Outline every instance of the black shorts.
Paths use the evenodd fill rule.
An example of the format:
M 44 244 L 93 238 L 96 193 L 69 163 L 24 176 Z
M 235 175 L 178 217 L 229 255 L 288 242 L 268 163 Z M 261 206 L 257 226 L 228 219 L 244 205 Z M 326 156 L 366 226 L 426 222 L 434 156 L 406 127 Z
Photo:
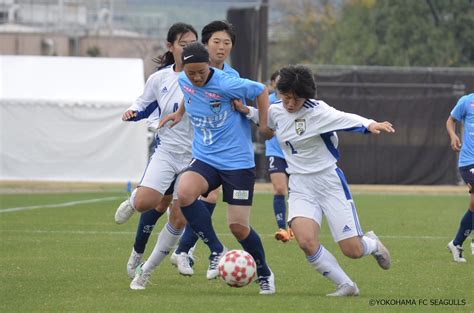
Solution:
M 471 165 L 470 165 L 462 167 L 459 168 L 460 173 L 464 182 L 468 185 L 469 189 L 469 193 L 474 193 L 473 189 L 474 185 L 474 164 L 473 164 Z
M 223 201 L 233 205 L 239 205 L 248 206 L 252 205 L 253 196 L 256 174 L 255 167 L 246 169 L 228 170 L 219 170 L 208 164 L 197 159 L 193 159 L 185 170 L 186 171 L 192 171 L 198 173 L 205 178 L 208 183 L 209 187 L 208 191 L 202 195 L 207 196 L 209 192 L 217 188 L 222 185 L 223 195 Z

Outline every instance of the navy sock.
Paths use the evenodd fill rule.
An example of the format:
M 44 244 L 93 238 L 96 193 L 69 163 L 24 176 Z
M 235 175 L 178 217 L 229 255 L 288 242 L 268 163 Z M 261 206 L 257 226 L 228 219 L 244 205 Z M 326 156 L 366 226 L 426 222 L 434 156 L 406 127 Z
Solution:
M 283 195 L 274 195 L 273 202 L 273 207 L 276 220 L 278 227 L 282 229 L 285 229 L 286 224 L 285 219 L 286 211 L 285 196 Z
M 188 252 L 196 243 L 199 238 L 198 237 L 193 230 L 189 225 L 186 225 L 185 230 L 181 238 L 177 250 L 176 248 L 176 253 L 179 254 L 183 252 L 189 253 Z M 206 201 L 198 200 L 199 201 L 205 205 L 209 212 L 211 216 L 216 206 L 216 204 L 207 202 Z
M 474 213 L 468 209 L 467 211 L 461 220 L 459 229 L 454 240 L 453 239 L 453 244 L 456 246 L 462 246 L 462 245 L 465 240 L 469 235 L 473 229 L 474 227 Z
M 243 240 L 238 242 L 242 245 L 244 250 L 251 254 L 254 259 L 256 263 L 257 269 L 257 276 L 270 276 L 270 270 L 267 264 L 266 265 L 265 254 L 264 249 L 260 238 L 258 234 L 251 228 L 248 236 Z
M 188 206 L 181 207 L 182 212 L 188 222 L 188 224 L 204 242 L 209 247 L 211 252 L 222 252 L 224 248 L 218 239 L 212 225 L 211 215 L 205 205 L 199 200 L 197 200 Z
M 145 249 L 147 243 L 153 229 L 157 221 L 163 213 L 157 211 L 152 209 L 141 214 L 139 223 L 137 228 L 134 246 L 134 250 L 138 253 L 143 253 Z

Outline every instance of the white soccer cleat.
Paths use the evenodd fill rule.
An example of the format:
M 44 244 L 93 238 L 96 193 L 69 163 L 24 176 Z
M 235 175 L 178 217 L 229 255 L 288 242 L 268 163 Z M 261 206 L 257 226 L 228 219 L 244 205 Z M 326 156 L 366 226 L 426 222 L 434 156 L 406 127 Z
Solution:
M 218 266 L 219 262 L 222 257 L 227 251 L 228 250 L 224 247 L 223 251 L 221 253 L 213 252 L 212 252 L 210 257 L 209 260 L 209 266 L 206 275 L 207 279 L 209 280 L 217 278 L 219 275 L 219 271 Z
M 130 218 L 135 212 L 134 208 L 131 205 L 129 199 L 128 199 L 123 202 L 120 205 L 117 209 L 115 215 L 115 222 L 118 224 L 122 224 L 128 221 Z
M 259 294 L 265 295 L 274 294 L 276 293 L 275 283 L 274 278 L 275 280 L 274 275 L 272 271 L 270 271 L 270 276 L 262 276 L 258 277 L 258 281 L 260 288 Z
M 130 279 L 134 279 L 136 272 L 137 267 L 142 263 L 143 259 L 143 253 L 137 253 L 132 247 L 132 251 L 127 264 L 127 273 L 130 278 Z
M 460 263 L 465 263 L 467 262 L 465 258 L 462 256 L 463 250 L 460 246 L 455 246 L 453 243 L 453 241 L 450 241 L 447 246 L 448 250 L 449 249 L 453 256 L 454 261 Z
M 170 257 L 170 261 L 173 266 L 177 266 L 178 258 L 179 254 L 176 253 L 176 249 L 171 255 Z
M 474 254 L 474 239 L 472 239 L 471 242 L 471 250 L 473 256 Z
M 192 276 L 194 273 L 193 267 L 192 269 L 191 264 L 190 258 L 188 254 L 184 252 L 181 252 L 177 257 L 177 267 L 180 274 L 186 276 Z
M 149 281 L 151 274 L 151 272 L 146 272 L 142 270 L 142 265 L 139 265 L 136 270 L 136 272 L 135 276 L 130 285 L 131 290 L 144 290 L 146 289 L 146 285 Z
M 391 258 L 390 254 L 388 250 L 373 231 L 369 231 L 364 235 L 372 239 L 376 240 L 377 244 L 377 251 L 373 253 L 372 254 L 381 268 L 387 270 L 391 267 Z
M 336 297 L 355 296 L 359 296 L 359 290 L 356 284 L 355 283 L 352 285 L 346 283 L 338 286 L 335 292 L 328 294 L 327 295 L 327 296 L 332 297 Z

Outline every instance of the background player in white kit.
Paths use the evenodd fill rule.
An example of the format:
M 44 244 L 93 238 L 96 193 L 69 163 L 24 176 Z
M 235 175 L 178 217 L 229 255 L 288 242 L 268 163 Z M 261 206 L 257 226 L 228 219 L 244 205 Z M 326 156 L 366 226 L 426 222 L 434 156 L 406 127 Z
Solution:
M 115 218 L 116 222 L 121 224 L 127 221 L 135 211 L 144 212 L 151 210 L 159 206 L 165 194 L 176 180 L 177 176 L 189 163 L 191 159 L 192 129 L 189 121 L 186 116 L 184 121 L 172 129 L 166 128 L 159 129 L 157 135 L 159 142 L 149 162 L 138 188 L 134 190 L 130 198 L 122 203 L 117 210 Z M 123 116 L 123 120 L 138 120 L 145 117 L 155 116 L 155 120 L 159 120 L 161 116 L 175 112 L 182 98 L 182 93 L 177 82 L 178 76 L 182 69 L 181 56 L 182 50 L 185 45 L 197 40 L 197 33 L 191 25 L 176 22 L 170 29 L 168 33 L 168 57 L 163 59 L 164 67 L 149 77 L 143 93 Z M 176 246 L 183 231 L 186 222 L 178 206 L 172 205 L 169 220 L 160 233 L 155 247 L 149 259 L 137 272 L 130 286 L 133 289 L 144 289 L 153 269 L 160 264 L 172 248 Z
M 322 215 L 325 215 L 334 240 L 338 243 L 343 253 L 350 258 L 357 258 L 372 254 L 383 269 L 389 269 L 391 260 L 389 252 L 373 232 L 362 233 L 355 206 L 343 173 L 336 165 L 338 153 L 331 140 L 336 130 L 358 129 L 362 132 L 380 133 L 382 131 L 390 133 L 395 132 L 389 122 L 378 123 L 360 116 L 339 111 L 331 107 L 321 100 L 314 100 L 316 88 L 312 72 L 304 66 L 288 66 L 280 70 L 280 78 L 277 85 L 282 100 L 274 104 L 269 109 L 268 126 L 274 129 L 288 165 L 289 181 L 289 212 L 288 221 L 300 247 L 304 252 L 309 263 L 320 273 L 336 284 L 337 290 L 327 296 L 355 296 L 359 294 L 357 286 L 344 272 L 333 255 L 320 244 L 319 237 Z

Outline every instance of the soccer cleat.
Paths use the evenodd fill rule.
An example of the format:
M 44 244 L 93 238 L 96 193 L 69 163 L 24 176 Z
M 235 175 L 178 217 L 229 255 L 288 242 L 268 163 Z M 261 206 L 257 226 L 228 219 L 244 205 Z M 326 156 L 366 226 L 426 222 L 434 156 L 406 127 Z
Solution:
M 179 254 L 176 253 L 176 249 L 171 255 L 170 257 L 170 261 L 173 266 L 177 266 L 177 261 Z
M 290 236 L 289 232 L 285 229 L 279 229 L 274 235 L 275 239 L 283 242 L 284 243 L 288 242 L 290 240 Z
M 211 254 L 209 258 L 209 266 L 206 275 L 207 279 L 209 280 L 217 278 L 219 275 L 218 265 L 220 260 L 222 257 L 227 251 L 228 250 L 224 247 L 223 251 L 221 253 L 213 252 Z
M 271 294 L 275 294 L 276 290 L 275 286 L 274 275 L 272 271 L 270 271 L 270 276 L 262 276 L 258 277 L 258 282 L 260 287 L 260 291 L 259 294 L 266 295 Z
M 180 274 L 186 276 L 192 276 L 194 273 L 194 271 L 191 264 L 191 260 L 190 256 L 187 253 L 183 252 L 177 256 L 177 267 Z
M 372 254 L 381 268 L 387 270 L 390 268 L 391 264 L 391 258 L 390 254 L 388 250 L 373 231 L 369 231 L 364 235 L 372 239 L 376 240 L 377 244 L 377 251 L 373 253 Z
M 450 241 L 447 246 L 448 250 L 449 249 L 453 256 L 454 261 L 460 263 L 466 263 L 466 259 L 462 256 L 463 250 L 460 246 L 455 246 L 453 243 L 453 241 Z
M 127 264 L 127 273 L 130 278 L 130 279 L 134 279 L 137 267 L 142 263 L 143 259 L 143 253 L 137 253 L 132 247 L 132 251 Z
M 334 297 L 353 296 L 359 296 L 359 290 L 356 284 L 354 283 L 351 285 L 347 283 L 346 284 L 342 284 L 338 286 L 335 292 L 328 294 L 327 295 L 327 296 Z
M 115 222 L 118 224 L 122 224 L 126 222 L 135 212 L 134 208 L 131 205 L 129 199 L 128 199 L 123 202 L 120 205 L 117 209 L 115 215 Z
M 142 264 L 137 267 L 135 276 L 130 285 L 131 290 L 142 290 L 146 289 L 146 285 L 149 281 L 151 274 L 151 272 L 144 272 L 142 269 Z
M 474 239 L 472 239 L 471 242 L 471 250 L 473 256 L 474 254 Z

